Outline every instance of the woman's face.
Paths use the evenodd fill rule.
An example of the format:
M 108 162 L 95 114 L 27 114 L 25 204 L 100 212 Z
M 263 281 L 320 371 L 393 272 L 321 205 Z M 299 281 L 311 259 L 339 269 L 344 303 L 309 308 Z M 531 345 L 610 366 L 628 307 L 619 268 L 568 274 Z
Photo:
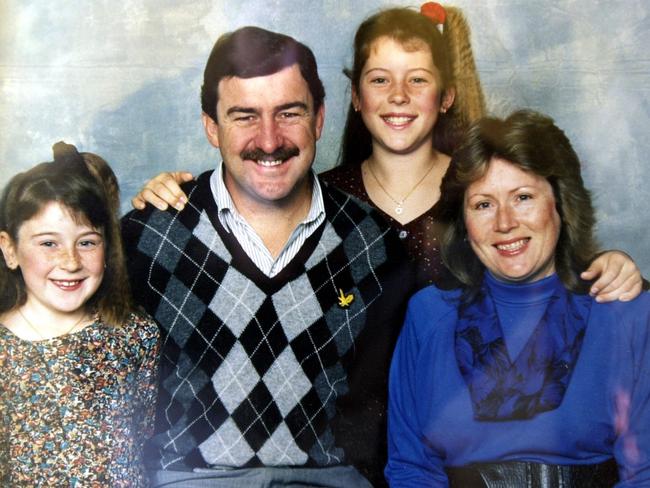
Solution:
M 441 83 L 439 73 L 433 62 L 431 51 L 424 43 L 415 41 L 405 46 L 389 37 L 380 37 L 372 43 L 369 56 L 361 72 L 358 91 L 353 89 L 353 103 L 356 109 L 360 110 L 362 118 L 373 139 L 373 144 L 394 153 L 407 154 L 419 148 L 424 144 L 432 144 L 432 132 L 441 108 Z M 442 104 L 448 109 L 453 101 L 453 95 L 445 95 Z
M 480 260 L 498 280 L 517 282 L 532 282 L 550 275 L 555 271 L 555 250 L 559 235 L 561 222 L 556 206 L 552 187 L 545 178 L 523 170 L 503 159 L 493 158 L 490 162 L 486 174 L 467 188 L 464 199 L 464 215 L 468 238 L 472 248 Z

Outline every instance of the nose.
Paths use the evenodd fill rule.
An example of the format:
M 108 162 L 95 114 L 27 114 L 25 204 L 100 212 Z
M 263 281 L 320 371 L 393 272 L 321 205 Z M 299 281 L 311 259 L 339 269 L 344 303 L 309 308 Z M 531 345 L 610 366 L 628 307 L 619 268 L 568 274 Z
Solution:
M 496 211 L 495 222 L 495 227 L 496 231 L 504 233 L 508 232 L 514 228 L 518 225 L 517 219 L 514 210 L 511 206 L 507 205 L 499 205 Z
M 401 81 L 395 81 L 392 86 L 391 93 L 390 91 L 389 101 L 398 105 L 405 104 L 409 102 L 409 97 L 406 88 L 405 83 Z
M 255 140 L 256 146 L 267 153 L 271 153 L 282 146 L 282 137 L 278 123 L 274 118 L 263 118 L 260 123 L 258 132 Z
M 79 270 L 81 267 L 81 259 L 78 251 L 75 247 L 71 249 L 66 249 L 62 250 L 59 259 L 59 266 L 60 268 L 69 272 L 73 272 Z

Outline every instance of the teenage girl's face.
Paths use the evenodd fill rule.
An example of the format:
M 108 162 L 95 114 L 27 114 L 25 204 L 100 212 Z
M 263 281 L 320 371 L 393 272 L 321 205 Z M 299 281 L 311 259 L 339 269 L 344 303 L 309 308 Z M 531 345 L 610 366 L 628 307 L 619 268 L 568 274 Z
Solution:
M 416 150 L 426 144 L 432 144 L 432 132 L 441 109 L 441 83 L 439 73 L 433 62 L 431 51 L 425 44 L 415 41 L 405 46 L 389 37 L 380 37 L 371 45 L 370 54 L 362 70 L 358 91 L 353 89 L 353 103 L 360 111 L 364 122 L 372 136 L 374 147 L 379 146 L 391 152 L 402 154 L 407 154 Z M 442 103 L 447 107 L 449 100 L 445 99 Z
M 76 312 L 90 299 L 100 286 L 104 272 L 104 258 L 105 254 L 103 234 L 82 221 L 76 222 L 66 208 L 56 202 L 50 202 L 36 215 L 22 224 L 19 229 L 17 242 L 13 242 L 4 231 L 0 237 L 0 241 L 6 262 L 17 263 L 24 279 L 27 293 L 27 306 L 30 307 L 34 316 L 38 313 L 68 314 Z

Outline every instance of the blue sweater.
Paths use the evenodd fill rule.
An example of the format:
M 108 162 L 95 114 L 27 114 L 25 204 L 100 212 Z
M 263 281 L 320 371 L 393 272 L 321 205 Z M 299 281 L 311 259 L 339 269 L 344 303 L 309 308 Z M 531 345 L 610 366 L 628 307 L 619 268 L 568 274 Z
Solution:
M 490 422 L 474 420 L 468 389 L 459 371 L 454 350 L 454 341 L 459 291 L 442 291 L 432 286 L 417 293 L 410 301 L 405 323 L 393 359 L 390 376 L 389 421 L 389 461 L 385 472 L 391 486 L 425 487 L 449 485 L 443 467 L 457 467 L 477 462 L 520 461 L 559 464 L 595 464 L 614 457 L 619 467 L 620 486 L 650 486 L 650 294 L 644 293 L 632 302 L 593 303 L 582 348 L 570 383 L 560 407 L 527 420 Z M 486 274 L 486 281 L 494 298 L 510 356 L 514 357 L 525 343 L 544 310 L 557 276 L 552 276 L 531 284 L 513 285 L 501 283 Z M 513 318 L 528 317 L 524 324 Z

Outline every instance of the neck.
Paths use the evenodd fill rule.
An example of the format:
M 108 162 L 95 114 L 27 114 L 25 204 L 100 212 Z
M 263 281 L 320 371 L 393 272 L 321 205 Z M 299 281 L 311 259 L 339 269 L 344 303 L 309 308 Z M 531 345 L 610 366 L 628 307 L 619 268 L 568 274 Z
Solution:
M 239 213 L 253 229 L 262 240 L 265 246 L 274 258 L 278 256 L 296 227 L 306 218 L 311 207 L 312 193 L 312 181 L 308 180 L 307 184 L 301 185 L 297 191 L 284 199 L 269 203 L 257 202 L 252 205 L 248 202 L 238 202 L 232 194 L 233 202 Z M 311 179 L 311 172 L 306 176 Z
M 401 224 L 405 224 L 417 218 L 429 210 L 438 201 L 440 193 L 440 182 L 447 170 L 450 158 L 446 155 L 435 150 L 431 144 L 426 144 L 417 149 L 406 154 L 399 154 L 388 151 L 374 143 L 372 155 L 361 166 L 364 186 L 373 204 Z
M 84 307 L 70 312 L 58 312 L 28 300 L 26 303 L 13 309 L 2 318 L 4 324 L 18 336 L 23 339 L 32 341 L 39 340 L 45 340 L 66 335 L 82 330 L 92 319 Z
M 405 154 L 401 154 L 389 151 L 378 144 L 373 143 L 373 151 L 367 161 L 372 167 L 374 173 L 390 183 L 401 184 L 406 187 L 415 182 L 426 171 L 441 158 L 442 154 L 435 150 L 432 145 L 424 145 L 413 151 Z

